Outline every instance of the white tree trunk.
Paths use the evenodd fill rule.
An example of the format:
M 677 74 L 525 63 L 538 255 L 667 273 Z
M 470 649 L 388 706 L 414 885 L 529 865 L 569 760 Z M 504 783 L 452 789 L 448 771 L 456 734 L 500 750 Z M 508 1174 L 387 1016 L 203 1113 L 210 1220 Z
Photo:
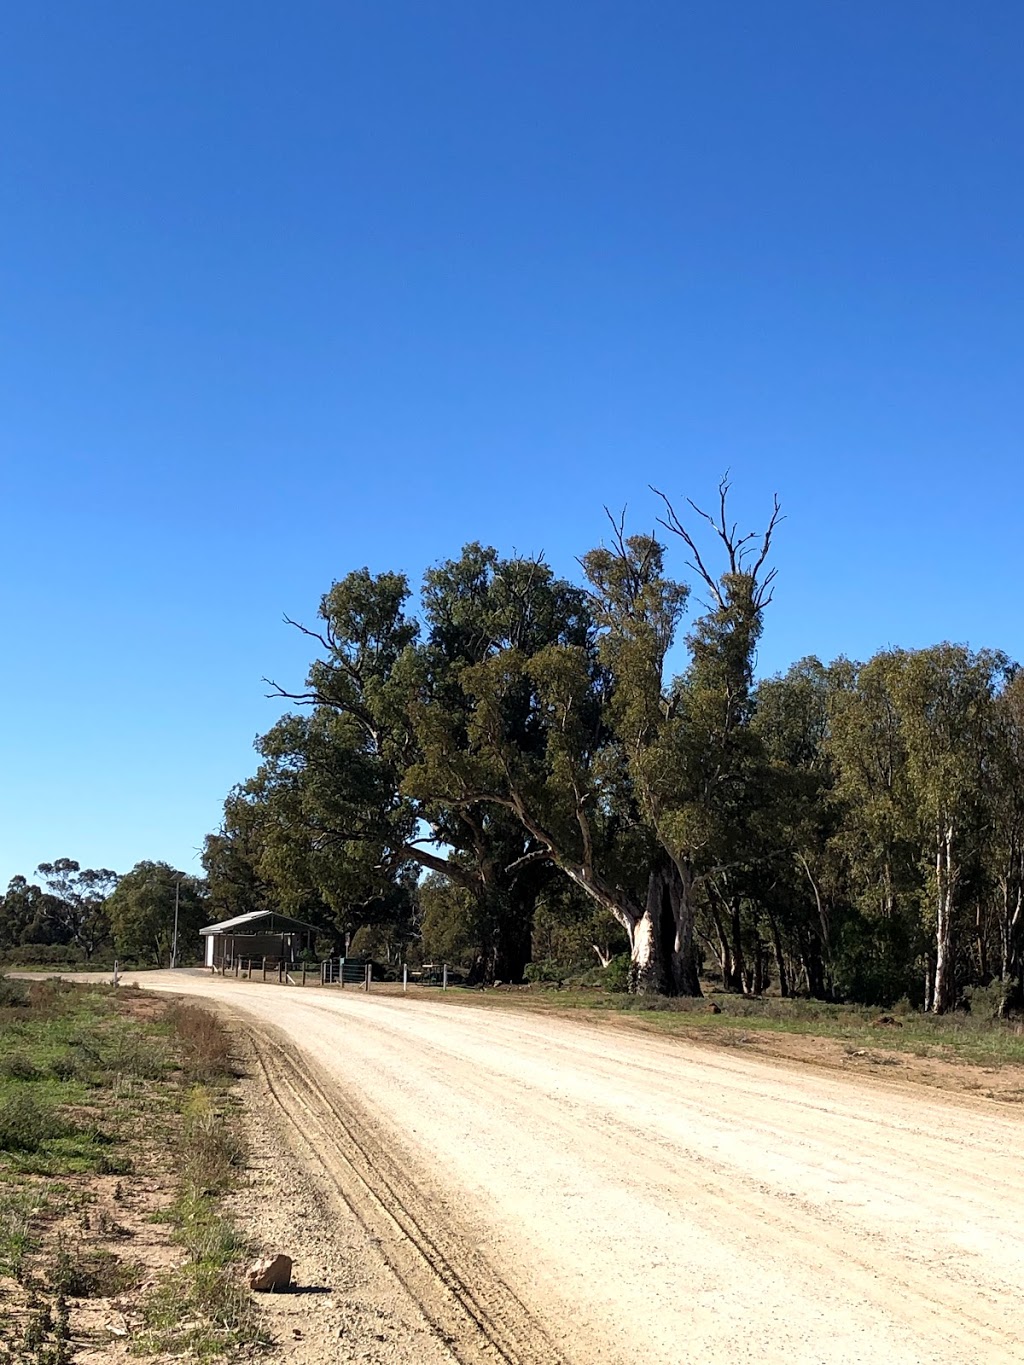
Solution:
M 953 855 L 954 830 L 950 824 L 942 833 L 938 845 L 936 857 L 937 903 L 936 936 L 936 959 L 932 1008 L 934 1013 L 944 1013 L 956 1004 L 954 925 L 954 914 L 956 871 Z

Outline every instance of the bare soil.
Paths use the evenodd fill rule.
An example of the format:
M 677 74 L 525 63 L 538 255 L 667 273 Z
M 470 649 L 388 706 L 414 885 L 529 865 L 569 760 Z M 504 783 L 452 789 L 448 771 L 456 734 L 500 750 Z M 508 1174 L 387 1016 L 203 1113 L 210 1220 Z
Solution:
M 144 975 L 145 986 L 202 996 L 228 1009 L 254 1050 L 247 1089 L 255 1156 L 252 1187 L 238 1196 L 258 1240 L 295 1256 L 303 1292 L 268 1308 L 289 1360 L 584 1362 L 610 1365 L 798 1361 L 834 1365 L 883 1360 L 918 1365 L 1024 1360 L 1019 1294 L 1024 1275 L 1022 1122 L 1009 1093 L 1022 1085 L 1015 1069 L 955 1068 L 963 1085 L 947 1094 L 944 1062 L 792 1035 L 738 1035 L 724 1048 L 660 1033 L 638 1020 L 595 1020 L 503 1009 L 454 1009 L 434 999 L 280 987 L 181 972 Z

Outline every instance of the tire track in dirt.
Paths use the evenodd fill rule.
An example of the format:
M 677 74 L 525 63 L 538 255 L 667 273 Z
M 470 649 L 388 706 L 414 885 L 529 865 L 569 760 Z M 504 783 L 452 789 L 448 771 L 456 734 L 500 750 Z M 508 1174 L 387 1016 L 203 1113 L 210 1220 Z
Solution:
M 243 1026 L 271 1094 L 304 1156 L 321 1168 L 339 1194 L 459 1365 L 572 1365 L 514 1291 L 471 1246 L 471 1241 L 455 1224 L 449 1213 L 424 1195 L 424 1185 L 410 1177 L 374 1138 L 351 1102 L 325 1081 L 280 1031 Z
M 981 1350 L 991 1360 L 1024 1359 L 1024 1336 L 997 1328 L 977 1311 L 982 1302 L 1011 1322 L 1016 1315 L 1019 1293 L 1015 1285 L 974 1282 L 964 1259 L 941 1263 L 922 1254 L 920 1264 L 909 1260 L 900 1238 L 877 1226 L 858 1226 L 851 1211 L 836 1212 L 794 1191 L 783 1192 L 753 1174 L 651 1131 L 638 1147 L 636 1127 L 604 1108 L 572 1102 L 564 1093 L 555 1107 L 548 1094 L 520 1075 L 517 1098 L 531 1113 L 532 1137 L 550 1150 L 569 1152 L 585 1132 L 588 1164 L 611 1184 L 621 1170 L 624 1152 L 629 1152 L 630 1180 L 645 1191 L 646 1200 L 680 1223 L 680 1237 L 697 1227 L 730 1244 L 738 1257 L 750 1243 L 788 1248 L 790 1277 L 804 1281 L 822 1302 L 834 1297 L 897 1324 L 911 1337 L 924 1321 L 944 1320 L 944 1345 L 951 1361 L 970 1361 Z M 476 1067 L 472 1073 L 472 1094 L 462 1093 L 457 1069 L 436 1058 L 420 1062 L 421 1071 L 447 1080 L 452 1108 L 463 1102 L 482 1115 L 501 1113 L 508 1103 L 508 1079 Z M 747 1118 L 753 1140 L 770 1137 L 771 1129 L 760 1129 L 756 1118 Z
M 285 1034 L 278 1083 L 282 1123 L 292 1110 L 296 1150 L 327 1150 L 350 1207 L 364 1209 L 360 1226 L 382 1245 L 414 1302 L 426 1299 L 435 1339 L 463 1342 L 459 1363 L 578 1360 L 589 1365 L 672 1365 L 701 1360 L 729 1365 L 856 1365 L 887 1359 L 905 1365 L 993 1365 L 1024 1360 L 1018 1301 L 1024 1266 L 1024 1235 L 1012 1213 L 1024 1197 L 1019 1160 L 1021 1117 L 998 1107 L 769 1063 L 732 1048 L 727 1052 L 579 1022 L 455 1008 L 421 999 L 238 987 L 232 982 L 161 975 L 152 985 L 206 997 L 246 1020 L 273 1051 Z M 358 1180 L 336 1163 L 368 1157 L 376 1204 L 359 1205 Z M 392 1227 L 381 1210 L 409 1209 L 415 1225 Z M 435 1247 L 416 1240 L 425 1229 Z

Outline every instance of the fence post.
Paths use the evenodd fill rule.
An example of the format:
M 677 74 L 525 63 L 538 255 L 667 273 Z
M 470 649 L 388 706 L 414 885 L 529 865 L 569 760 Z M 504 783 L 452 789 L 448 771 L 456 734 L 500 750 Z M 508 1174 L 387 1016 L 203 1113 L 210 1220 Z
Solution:
M 371 964 L 367 963 L 364 970 L 364 988 L 366 992 L 370 991 L 372 968 Z
M 344 988 L 344 968 L 346 959 L 343 957 L 339 959 L 339 984 L 340 988 Z
M 112 985 L 116 988 L 119 984 L 120 973 L 119 968 L 119 963 L 116 958 L 113 965 L 113 970 Z
M 442 988 L 443 990 L 447 990 L 448 974 L 448 968 L 447 963 L 443 963 Z
M 279 959 L 278 976 L 279 984 L 283 983 L 284 975 L 284 959 L 282 955 Z
M 264 954 L 262 961 L 262 977 L 264 984 L 266 981 L 266 970 L 267 960 Z
M 407 993 L 408 972 L 407 963 L 403 963 L 403 993 Z
M 306 983 L 306 962 L 303 958 L 302 969 L 302 974 L 301 983 L 304 987 Z

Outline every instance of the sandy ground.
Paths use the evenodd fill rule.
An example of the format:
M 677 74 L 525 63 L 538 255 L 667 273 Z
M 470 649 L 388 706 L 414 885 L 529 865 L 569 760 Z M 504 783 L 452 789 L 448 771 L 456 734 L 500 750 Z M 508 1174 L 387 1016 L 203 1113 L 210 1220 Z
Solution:
M 300 990 L 180 972 L 143 974 L 139 984 L 205 997 L 228 1008 L 253 1051 L 253 1075 L 309 1178 L 303 1203 L 329 1222 L 331 1201 L 393 1272 L 394 1302 L 363 1304 L 369 1314 L 393 1315 L 394 1347 L 379 1357 L 409 1361 L 625 1362 L 844 1362 L 955 1363 L 1024 1361 L 1024 1329 L 1018 1308 L 1024 1276 L 1022 1121 L 986 1099 L 944 1098 L 887 1082 L 849 1079 L 674 1040 L 511 1011 L 453 1009 L 438 1001 L 341 991 Z M 299 1279 L 337 1295 L 346 1272 L 337 1262 L 319 1264 L 330 1241 L 282 1218 L 278 1236 L 293 1235 Z M 300 1359 L 375 1358 L 374 1350 L 346 1355 L 335 1330 L 332 1358 L 315 1351 Z

